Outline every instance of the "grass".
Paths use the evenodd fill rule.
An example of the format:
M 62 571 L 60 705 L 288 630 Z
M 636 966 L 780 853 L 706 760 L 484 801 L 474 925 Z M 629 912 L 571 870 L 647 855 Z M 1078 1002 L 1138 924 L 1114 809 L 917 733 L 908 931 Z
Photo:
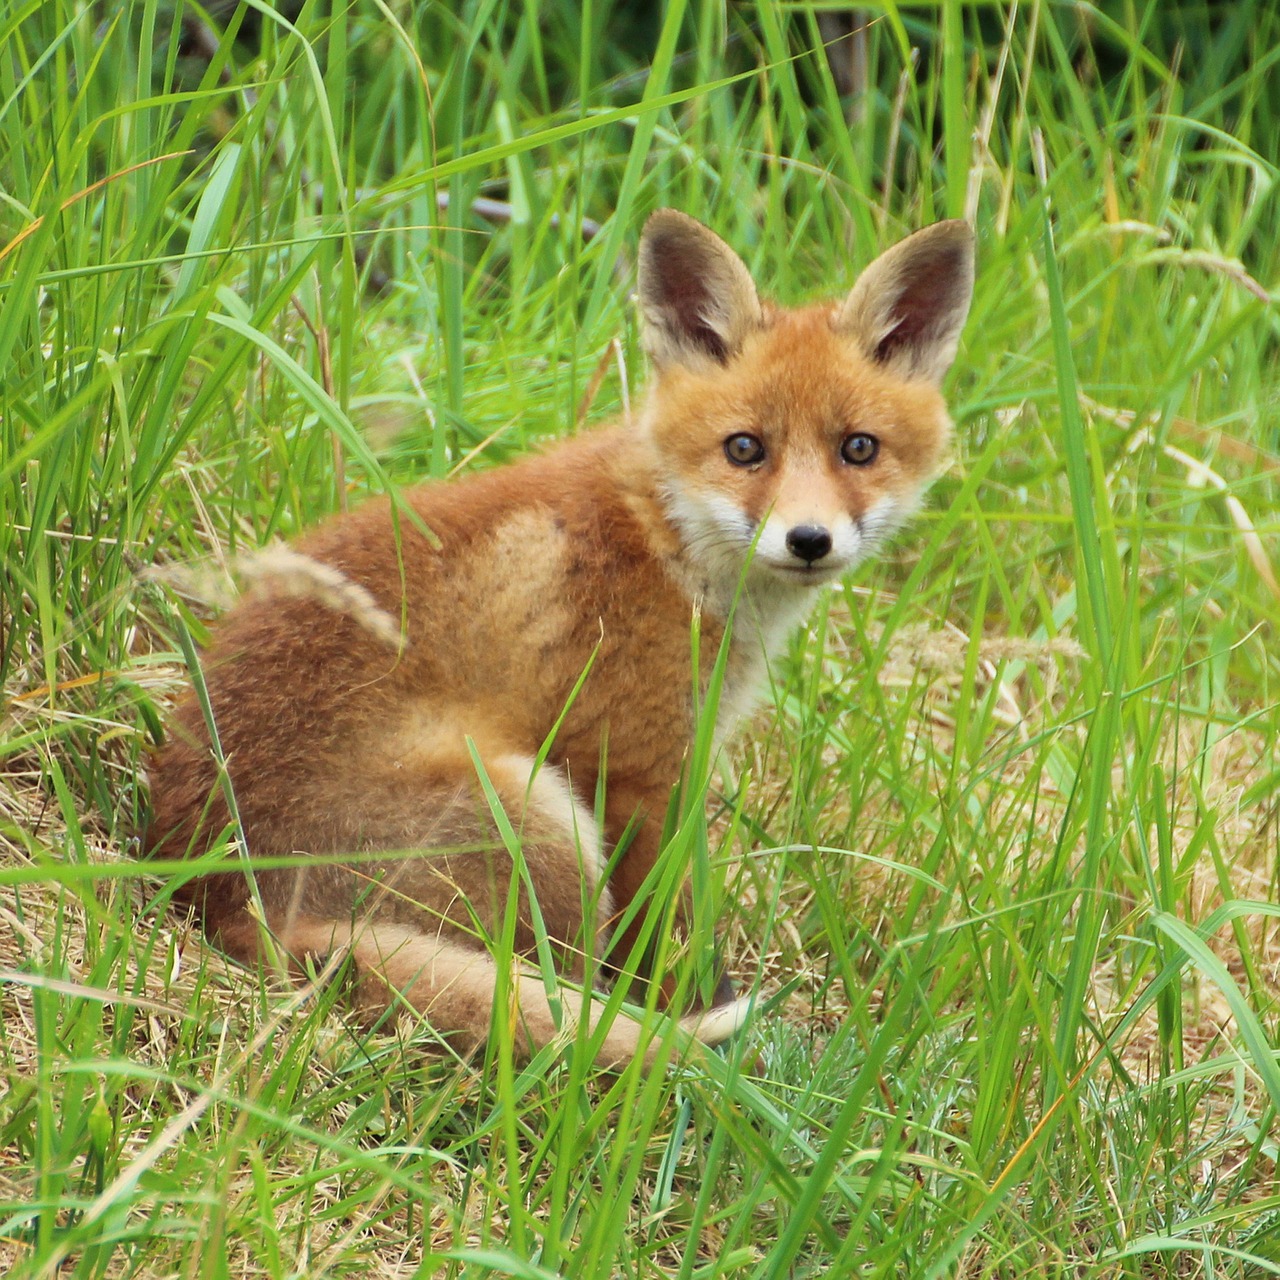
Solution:
M 1280 1103 L 1280 718 L 1277 691 L 1280 340 L 1278 215 L 1280 13 L 1274 3 L 866 6 L 864 91 L 841 99 L 810 7 L 465 3 L 213 7 L 219 38 L 201 43 L 195 7 L 44 0 L 0 14 L 0 968 L 0 1260 L 16 1276 L 933 1276 L 1256 1276 L 1280 1273 L 1276 1116 Z M 165 879 L 131 861 L 145 801 L 144 759 L 184 678 L 182 634 L 201 636 L 234 557 L 388 485 L 498 461 L 620 408 L 644 379 L 628 295 L 637 227 L 661 203 L 703 217 L 740 250 L 767 291 L 787 301 L 844 288 L 877 249 L 934 217 L 970 215 L 979 230 L 981 276 L 951 392 L 959 434 L 956 462 L 895 552 L 833 593 L 775 674 L 774 700 L 685 815 L 678 848 L 731 904 L 721 928 L 741 984 L 758 984 L 767 1009 L 725 1058 L 668 1077 L 596 1076 L 581 1062 L 458 1062 L 429 1049 L 429 1034 L 364 1037 L 350 1027 L 336 985 L 288 992 L 224 963 L 166 905 Z M 508 203 L 498 224 L 471 213 L 479 195 Z

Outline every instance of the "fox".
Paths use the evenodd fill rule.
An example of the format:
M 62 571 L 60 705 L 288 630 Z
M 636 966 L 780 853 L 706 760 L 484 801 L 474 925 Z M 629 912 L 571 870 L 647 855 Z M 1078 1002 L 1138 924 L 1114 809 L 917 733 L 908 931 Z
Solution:
M 625 1009 L 605 1021 L 598 988 L 635 977 L 629 958 L 642 933 L 672 789 L 682 777 L 715 656 L 725 648 L 714 739 L 721 744 L 756 706 L 783 647 L 826 588 L 881 548 L 912 514 L 945 462 L 953 429 L 940 384 L 955 358 L 974 283 L 974 234 L 963 220 L 942 221 L 908 236 L 872 261 L 843 298 L 792 308 L 762 300 L 744 262 L 712 229 L 665 207 L 650 215 L 639 238 L 635 303 L 652 382 L 639 411 L 503 465 L 369 499 L 274 554 L 237 603 L 214 624 L 201 663 L 207 707 L 192 690 L 179 702 L 150 772 L 149 854 L 168 859 L 199 858 L 236 833 L 241 853 L 175 888 L 219 949 L 249 966 L 283 958 L 296 977 L 339 953 L 353 965 L 356 1008 L 372 1020 L 410 1008 L 451 1045 L 474 1052 L 489 1039 L 497 999 L 509 1000 L 522 1057 L 588 1033 L 599 1067 L 654 1066 L 667 1042 Z M 679 1011 L 669 974 L 648 974 L 684 1048 L 721 1044 L 745 1023 L 750 1003 L 723 980 L 711 998 Z M 505 975 L 490 944 L 505 927 L 515 930 Z M 551 947 L 559 983 L 549 983 L 542 948 Z M 250 876 L 241 867 L 283 856 Z

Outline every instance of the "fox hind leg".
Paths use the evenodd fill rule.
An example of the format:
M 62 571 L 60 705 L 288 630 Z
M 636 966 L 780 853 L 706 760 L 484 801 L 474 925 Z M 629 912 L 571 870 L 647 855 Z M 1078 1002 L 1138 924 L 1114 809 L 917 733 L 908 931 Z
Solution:
M 317 816 L 308 829 L 249 831 L 253 849 L 269 853 L 303 846 L 322 854 L 362 852 L 348 864 L 327 859 L 293 870 L 260 872 L 259 887 L 272 940 L 296 974 L 339 948 L 349 950 L 356 966 L 358 1008 L 369 1021 L 408 1002 L 469 1047 L 484 1039 L 499 978 L 488 949 L 504 935 L 511 902 L 515 900 L 514 953 L 525 960 L 535 955 L 542 938 L 551 944 L 558 970 L 579 982 L 591 979 L 597 940 L 612 916 L 612 901 L 603 877 L 604 858 L 594 815 L 577 799 L 563 770 L 512 751 L 492 750 L 482 754 L 484 773 L 505 821 L 494 818 L 466 748 L 441 749 L 439 742 L 386 759 L 362 757 L 299 808 Z M 205 923 L 226 951 L 244 961 L 261 960 L 267 949 L 260 924 L 241 907 L 216 914 Z M 509 825 L 518 842 L 509 850 L 500 829 Z
M 307 868 L 287 880 L 274 880 L 264 902 L 275 943 L 301 973 L 306 961 L 346 949 L 355 963 L 357 1009 L 369 1023 L 408 1005 L 464 1052 L 475 1049 L 488 1038 L 498 989 L 507 991 L 521 1036 L 521 1055 L 572 1035 L 585 1019 L 594 1033 L 603 1007 L 581 986 L 590 983 L 613 910 L 595 818 L 574 794 L 564 771 L 513 752 L 492 751 L 482 754 L 487 779 L 516 835 L 524 869 L 515 896 L 510 891 L 516 863 L 475 779 L 470 754 L 435 752 L 403 760 L 397 770 L 369 769 L 351 780 L 347 797 L 328 795 L 330 805 L 348 815 L 345 839 L 369 849 L 408 849 L 411 855 L 358 864 Z M 652 1064 L 662 1045 L 626 1014 L 619 1014 L 602 1036 L 595 1058 L 601 1066 L 617 1066 L 638 1056 Z M 684 1034 L 717 1043 L 742 1023 L 745 1003 L 685 1018 Z M 262 955 L 261 929 L 241 912 L 218 927 L 221 945 L 243 960 Z M 531 964 L 540 936 L 552 944 L 561 974 L 572 980 L 550 996 L 542 973 Z M 517 901 L 514 954 L 504 982 L 489 944 L 502 936 L 511 897 Z

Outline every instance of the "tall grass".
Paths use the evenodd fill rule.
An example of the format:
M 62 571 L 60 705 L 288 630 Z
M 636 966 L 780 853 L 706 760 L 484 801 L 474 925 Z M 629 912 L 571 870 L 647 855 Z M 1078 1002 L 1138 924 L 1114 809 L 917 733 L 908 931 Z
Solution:
M 862 88 L 842 99 L 814 7 L 760 0 L 731 7 L 386 3 L 213 6 L 32 0 L 0 13 L 0 630 L 1 949 L 0 1256 L 14 1275 L 780 1276 L 1259 1275 L 1280 1273 L 1278 936 L 1280 367 L 1279 14 L 1273 4 L 863 5 Z M 596 1075 L 580 1054 L 523 1068 L 428 1053 L 429 1033 L 365 1036 L 349 1026 L 337 984 L 287 992 L 224 963 L 165 908 L 165 881 L 130 860 L 145 807 L 145 755 L 183 678 L 182 634 L 201 634 L 237 555 L 390 485 L 498 462 L 634 399 L 643 373 L 628 296 L 637 227 L 663 203 L 704 218 L 740 250 L 765 289 L 786 302 L 843 289 L 879 248 L 934 217 L 969 215 L 979 229 L 981 277 L 951 391 L 959 432 L 956 462 L 899 550 L 834 592 L 774 675 L 773 704 L 685 809 L 673 850 L 730 901 L 722 929 L 741 987 L 759 989 L 763 1013 L 727 1056 L 670 1076 Z

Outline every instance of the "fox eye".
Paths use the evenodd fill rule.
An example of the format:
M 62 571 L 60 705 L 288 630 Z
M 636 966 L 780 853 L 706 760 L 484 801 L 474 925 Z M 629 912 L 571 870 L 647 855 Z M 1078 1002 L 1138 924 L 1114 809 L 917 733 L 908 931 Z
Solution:
M 841 455 L 845 462 L 858 466 L 868 465 L 877 457 L 880 442 L 874 437 L 864 433 L 854 433 L 846 438 L 841 445 Z
M 766 454 L 763 442 L 755 436 L 747 433 L 740 433 L 730 436 L 724 443 L 724 452 L 730 462 L 738 466 L 750 466 L 761 462 Z

